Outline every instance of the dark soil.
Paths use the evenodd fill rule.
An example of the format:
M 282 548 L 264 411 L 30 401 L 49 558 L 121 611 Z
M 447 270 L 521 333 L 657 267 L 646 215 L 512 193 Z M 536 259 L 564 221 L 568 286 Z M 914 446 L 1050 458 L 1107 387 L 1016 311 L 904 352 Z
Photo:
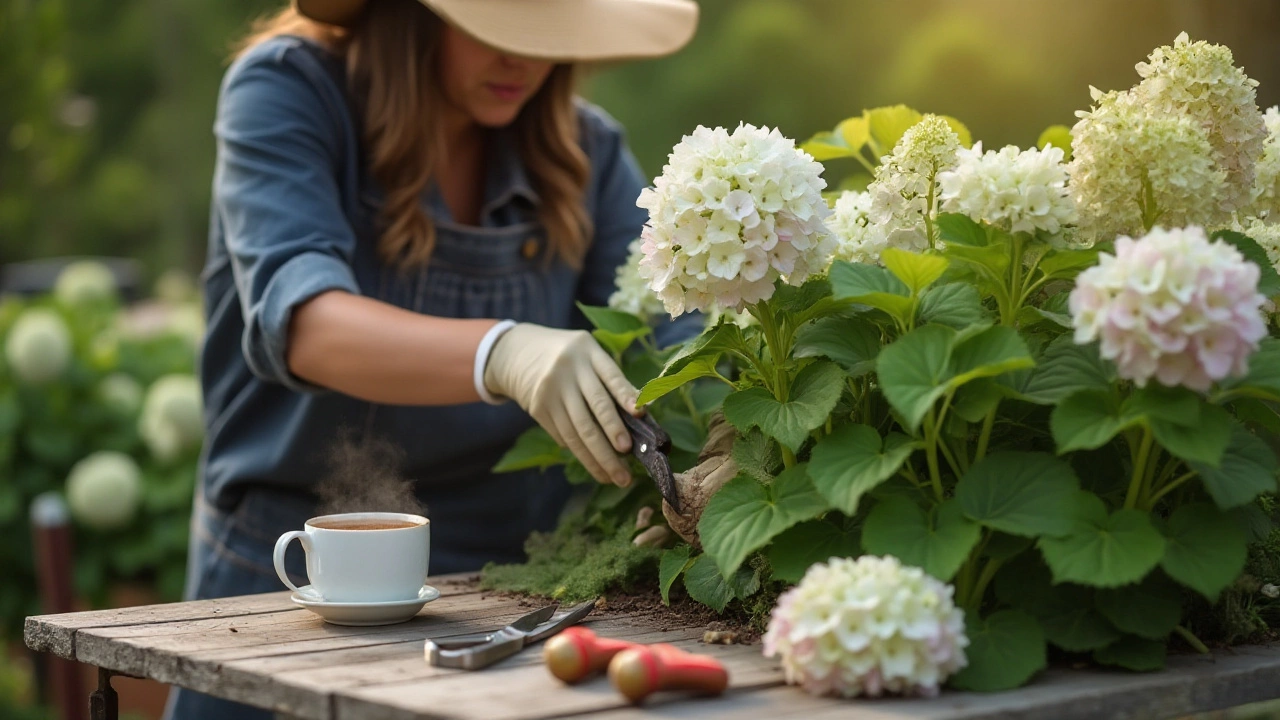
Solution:
M 748 615 L 744 612 L 729 607 L 720 615 L 713 609 L 694 601 L 682 592 L 672 591 L 669 606 L 663 605 L 658 589 L 652 588 L 610 593 L 598 600 L 591 617 L 628 617 L 637 619 L 657 631 L 678 630 L 693 627 L 705 628 L 703 641 L 721 644 L 753 644 L 759 641 L 760 633 L 752 627 Z M 521 607 L 539 607 L 550 602 L 549 598 L 501 591 L 484 592 L 483 597 L 500 597 L 517 599 Z

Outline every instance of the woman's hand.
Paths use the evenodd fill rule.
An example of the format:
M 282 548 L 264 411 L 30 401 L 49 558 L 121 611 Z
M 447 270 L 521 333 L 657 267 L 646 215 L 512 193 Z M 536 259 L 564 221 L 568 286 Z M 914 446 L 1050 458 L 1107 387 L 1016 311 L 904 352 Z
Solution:
M 562 445 L 572 451 L 598 481 L 627 486 L 631 480 L 630 470 L 618 454 L 631 450 L 630 433 L 616 410 L 615 401 L 625 409 L 634 410 L 638 393 L 612 359 L 587 332 L 555 329 L 523 322 L 507 331 L 493 348 L 484 371 L 484 384 L 492 393 L 512 398 Z

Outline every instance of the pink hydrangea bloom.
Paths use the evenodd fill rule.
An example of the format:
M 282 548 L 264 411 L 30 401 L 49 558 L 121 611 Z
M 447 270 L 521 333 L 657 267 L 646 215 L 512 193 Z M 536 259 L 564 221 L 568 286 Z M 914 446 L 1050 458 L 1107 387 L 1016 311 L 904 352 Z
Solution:
M 1116 363 L 1118 374 L 1143 386 L 1154 376 L 1163 386 L 1181 386 L 1206 392 L 1214 381 L 1247 373 L 1249 358 L 1267 332 L 1261 309 L 1266 299 L 1257 290 L 1260 269 L 1232 246 L 1220 240 L 1211 243 L 1199 226 L 1168 230 L 1156 228 L 1142 238 L 1118 237 L 1115 255 L 1101 253 L 1098 265 L 1080 274 L 1069 300 L 1078 345 L 1100 340 L 1100 355 Z

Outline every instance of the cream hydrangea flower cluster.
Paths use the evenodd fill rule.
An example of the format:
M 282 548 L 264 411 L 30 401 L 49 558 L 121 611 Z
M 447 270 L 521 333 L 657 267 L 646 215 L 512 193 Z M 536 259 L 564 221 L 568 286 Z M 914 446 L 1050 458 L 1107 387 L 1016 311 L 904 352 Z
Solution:
M 1043 231 L 1051 235 L 1076 222 L 1077 213 L 1067 185 L 1068 180 L 1062 148 L 1051 147 L 1021 151 L 1016 146 L 1007 146 L 998 151 L 984 151 L 980 141 L 971 147 L 958 149 L 956 168 L 938 173 L 942 211 L 964 213 L 975 221 L 984 222 L 1015 232 Z
M 1191 42 L 1185 31 L 1176 37 L 1173 45 L 1155 48 L 1146 62 L 1137 64 L 1136 69 L 1142 80 L 1134 90 L 1141 101 L 1153 115 L 1182 115 L 1198 123 L 1206 132 L 1216 165 L 1227 173 L 1227 182 L 1220 200 L 1224 211 L 1231 212 L 1249 205 L 1254 184 L 1254 166 L 1262 154 L 1266 130 L 1262 115 L 1256 104 L 1257 81 L 1250 78 L 1234 62 L 1230 48 L 1202 41 Z
M 1259 244 L 1265 251 L 1272 266 L 1280 273 L 1280 223 L 1274 223 L 1262 218 L 1252 217 L 1235 221 L 1230 228 L 1247 236 Z
M 1264 142 L 1262 155 L 1255 167 L 1254 186 L 1252 195 L 1253 203 L 1252 210 L 1255 215 L 1263 216 L 1271 220 L 1280 220 L 1280 106 L 1273 106 L 1266 111 L 1264 119 L 1268 134 Z
M 616 290 L 609 298 L 607 303 L 609 308 L 641 317 L 647 320 L 665 313 L 662 301 L 650 290 L 648 281 L 640 273 L 640 263 L 644 256 L 641 246 L 643 242 L 638 238 L 631 242 L 628 248 L 628 259 L 616 271 Z
M 953 588 L 913 567 L 904 567 L 895 557 L 862 556 L 858 559 L 838 558 L 811 566 L 799 584 L 779 597 L 763 640 L 765 656 L 781 656 L 787 683 L 802 685 L 811 694 L 850 697 L 865 695 L 876 697 L 886 693 L 935 696 L 946 678 L 967 665 L 964 614 L 953 602 Z
M 1072 190 L 1082 217 L 1081 227 L 1092 239 L 1105 240 L 1120 234 L 1136 235 L 1155 222 L 1175 228 L 1192 224 L 1218 226 L 1228 221 L 1231 213 L 1249 208 L 1256 196 L 1255 174 L 1268 129 L 1256 104 L 1256 83 L 1235 65 L 1230 49 L 1201 41 L 1193 42 L 1182 32 L 1171 46 L 1161 46 L 1135 67 L 1142 80 L 1130 90 L 1104 94 L 1092 88 L 1094 108 L 1076 114 L 1080 119 L 1072 130 L 1074 156 L 1069 168 Z
M 1076 112 L 1080 119 L 1073 128 L 1073 160 L 1068 164 L 1069 184 L 1079 212 L 1081 235 L 1092 240 L 1108 240 L 1120 234 L 1137 235 L 1144 231 L 1143 203 L 1148 196 L 1155 203 L 1160 223 L 1179 227 L 1190 224 L 1216 225 L 1225 219 L 1218 201 L 1225 191 L 1227 173 L 1214 162 L 1213 149 L 1204 128 L 1192 118 L 1176 114 L 1155 114 L 1132 91 L 1103 93 L 1091 87 L 1095 106 L 1089 111 Z
M 1214 381 L 1247 373 L 1248 359 L 1268 332 L 1260 310 L 1266 299 L 1257 291 L 1259 268 L 1222 240 L 1210 242 L 1200 227 L 1180 229 L 1156 228 L 1139 240 L 1124 236 L 1117 238 L 1114 255 L 1101 253 L 1098 264 L 1080 274 L 1068 299 L 1078 345 L 1100 340 L 1100 355 L 1116 363 L 1119 375 L 1144 387 L 1153 376 L 1165 386 L 1182 386 L 1206 392 Z
M 874 264 L 879 262 L 880 253 L 888 246 L 888 240 L 882 228 L 871 220 L 872 195 L 868 192 L 846 191 L 839 196 L 828 224 L 838 243 L 833 259 L 856 263 Z
M 673 316 L 718 305 L 738 309 L 770 297 L 779 276 L 794 286 L 827 267 L 836 242 L 823 222 L 831 212 L 821 193 L 826 184 L 821 175 L 824 167 L 775 130 L 742 124 L 732 134 L 720 127 L 713 130 L 700 126 L 676 145 L 654 187 L 643 190 L 636 204 L 649 211 L 649 220 L 643 231 L 640 272 Z
M 959 137 L 943 117 L 929 114 L 907 130 L 888 156 L 883 158 L 868 189 L 872 199 L 868 213 L 871 223 L 881 228 L 888 246 L 914 251 L 940 247 L 935 227 L 931 235 L 929 227 L 937 212 L 938 197 L 937 186 L 938 174 L 955 166 L 961 145 Z

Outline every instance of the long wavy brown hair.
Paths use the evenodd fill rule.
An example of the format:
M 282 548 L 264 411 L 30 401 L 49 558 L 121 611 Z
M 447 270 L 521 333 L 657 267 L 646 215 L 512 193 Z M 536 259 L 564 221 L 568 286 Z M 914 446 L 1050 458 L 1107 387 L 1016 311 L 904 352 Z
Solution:
M 427 264 L 435 244 L 435 227 L 421 204 L 422 193 L 442 169 L 447 155 L 440 122 L 444 100 L 438 65 L 444 21 L 416 0 L 371 0 L 359 21 L 348 29 L 332 26 L 300 16 L 292 6 L 257 22 L 249 35 L 237 47 L 238 53 L 279 35 L 297 35 L 310 38 L 346 60 L 348 91 L 360 113 L 365 156 L 372 176 L 382 190 L 386 201 L 380 211 L 379 255 L 387 262 L 407 266 Z M 590 232 L 590 221 L 581 202 L 589 172 L 589 162 L 579 143 L 579 126 L 574 102 L 575 66 L 559 63 L 513 122 L 518 150 L 540 200 L 539 217 L 547 232 L 547 257 L 557 257 L 575 267 L 580 267 Z

